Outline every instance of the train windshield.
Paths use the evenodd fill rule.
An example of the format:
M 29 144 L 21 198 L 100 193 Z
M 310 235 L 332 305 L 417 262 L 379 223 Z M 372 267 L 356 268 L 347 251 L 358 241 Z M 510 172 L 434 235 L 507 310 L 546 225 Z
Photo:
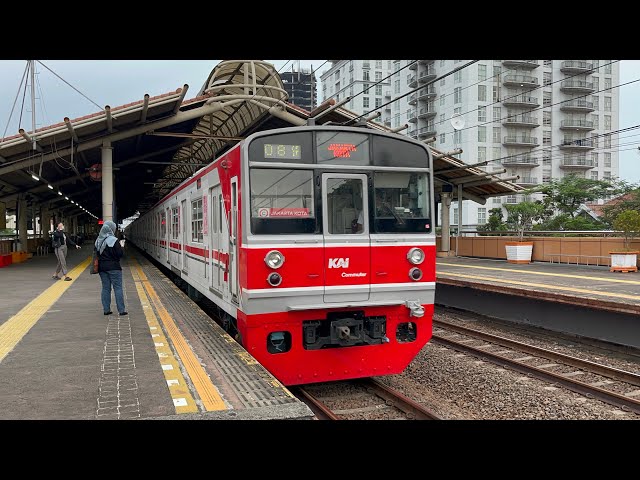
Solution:
M 428 175 L 423 173 L 397 172 L 375 172 L 374 177 L 374 195 L 373 230 L 380 233 L 401 232 L 431 232 L 429 187 L 428 180 Z
M 253 168 L 250 175 L 251 195 L 251 229 L 253 233 L 264 234 L 305 233 L 314 233 L 316 229 L 316 224 L 314 203 L 313 172 L 309 170 L 275 169 L 267 169 Z

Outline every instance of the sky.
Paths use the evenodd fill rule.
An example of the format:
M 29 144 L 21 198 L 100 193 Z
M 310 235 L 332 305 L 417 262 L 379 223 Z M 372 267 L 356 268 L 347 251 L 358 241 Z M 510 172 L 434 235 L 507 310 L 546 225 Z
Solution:
M 145 93 L 154 96 L 176 90 L 185 84 L 190 85 L 186 97 L 193 98 L 201 88 L 212 69 L 218 64 L 218 60 L 42 60 L 43 65 L 36 63 L 36 128 L 60 122 L 65 116 L 72 119 L 96 112 L 106 105 L 113 107 L 143 99 Z M 32 130 L 30 91 L 26 94 L 23 107 L 23 91 L 18 91 L 26 64 L 26 60 L 0 60 L 0 138 L 17 134 L 20 126 L 28 131 Z M 620 178 L 633 183 L 640 183 L 640 138 L 633 136 L 635 132 L 622 133 L 626 138 L 620 140 L 622 150 L 619 155 L 620 169 Z M 619 129 L 625 128 L 640 124 L 640 81 L 620 87 L 620 106 Z M 622 60 L 620 64 L 620 84 L 640 79 L 640 61 Z M 300 67 L 317 69 L 316 76 L 319 81 L 320 75 L 331 65 L 325 60 L 300 60 Z M 291 69 L 292 63 L 286 60 L 267 60 L 280 71 Z M 74 87 L 78 92 L 58 78 L 45 66 Z M 16 97 L 15 110 L 11 113 Z

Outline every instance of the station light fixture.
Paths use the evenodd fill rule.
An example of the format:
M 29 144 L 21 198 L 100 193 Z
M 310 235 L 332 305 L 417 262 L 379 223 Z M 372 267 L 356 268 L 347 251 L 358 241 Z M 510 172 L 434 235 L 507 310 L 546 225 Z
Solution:
M 31 173 L 31 177 L 36 181 L 38 181 L 41 179 L 38 176 L 33 173 Z
M 61 191 L 56 192 L 58 193 L 58 195 L 62 196 L 63 195 Z
M 49 189 L 53 190 L 53 186 L 50 184 L 47 185 Z

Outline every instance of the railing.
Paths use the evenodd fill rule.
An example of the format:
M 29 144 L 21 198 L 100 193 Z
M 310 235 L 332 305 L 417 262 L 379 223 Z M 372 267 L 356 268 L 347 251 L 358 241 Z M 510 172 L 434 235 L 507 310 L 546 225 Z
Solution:
M 587 128 L 594 129 L 594 123 L 593 121 L 578 119 L 567 119 L 561 121 L 561 127 L 570 128 Z
M 595 236 L 610 237 L 623 237 L 625 232 L 612 230 L 574 231 L 567 230 L 557 231 L 543 231 L 531 230 L 529 231 L 525 231 L 525 236 L 533 237 L 538 236 L 567 237 Z M 479 233 L 483 236 L 518 236 L 519 232 L 511 230 L 505 231 L 499 231 L 479 232 L 476 230 L 461 230 L 462 236 L 478 236 Z
M 520 83 L 533 84 L 538 85 L 538 78 L 533 76 L 525 75 L 506 75 L 504 78 L 504 83 Z
M 591 102 L 584 100 L 571 100 L 573 101 L 566 102 L 562 104 L 561 105 L 561 110 L 564 109 L 578 108 L 585 109 L 589 109 L 593 110 L 594 108 L 593 102 Z
M 584 70 L 593 70 L 593 64 L 585 61 L 568 60 L 561 63 L 561 70 L 577 69 Z
M 561 83 L 561 89 L 568 88 L 579 89 L 583 89 L 594 90 L 594 86 L 593 82 L 589 82 L 577 80 L 566 80 Z

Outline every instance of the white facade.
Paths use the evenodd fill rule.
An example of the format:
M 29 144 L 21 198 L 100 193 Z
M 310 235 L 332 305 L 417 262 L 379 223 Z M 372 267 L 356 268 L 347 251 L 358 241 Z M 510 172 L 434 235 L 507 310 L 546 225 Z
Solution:
M 332 66 L 321 75 L 322 91 L 321 95 L 322 101 L 332 98 L 338 101 L 343 100 L 348 96 L 353 98 L 343 107 L 359 114 L 364 114 L 374 110 L 392 99 L 391 84 L 391 77 L 374 86 L 374 84 L 387 77 L 391 74 L 392 60 L 332 60 Z M 393 105 L 383 108 L 381 116 L 375 120 L 381 123 L 386 120 L 388 126 L 391 118 L 391 109 Z
M 487 171 L 505 171 L 504 177 L 520 176 L 514 183 L 528 187 L 573 173 L 596 179 L 619 177 L 618 134 L 605 135 L 619 129 L 619 89 L 620 73 L 619 62 L 611 60 L 481 60 L 440 80 L 435 79 L 469 62 L 469 60 L 419 60 L 406 68 L 413 60 L 384 60 L 380 63 L 396 73 L 382 91 L 390 90 L 393 99 L 422 87 L 384 108 L 381 119 L 394 129 L 408 122 L 409 128 L 401 132 L 422 140 L 437 137 L 431 145 L 441 151 L 464 150 L 457 157 L 470 164 L 488 160 Z M 473 229 L 488 218 L 490 209 L 523 200 L 522 196 L 490 198 L 484 206 L 465 199 L 463 203 L 462 221 L 464 229 Z M 335 97 L 337 84 L 333 72 L 344 67 L 347 76 L 341 75 L 339 92 L 349 92 L 359 75 L 349 76 L 349 64 L 357 72 L 363 61 L 339 61 L 321 77 L 324 98 Z M 363 108 L 361 94 L 349 108 L 358 113 L 364 113 L 375 107 Z M 457 225 L 458 205 L 455 200 L 451 206 L 451 225 Z M 457 129 L 450 122 L 458 116 Z M 376 61 L 365 61 L 373 65 Z M 383 97 L 385 103 L 391 99 Z

